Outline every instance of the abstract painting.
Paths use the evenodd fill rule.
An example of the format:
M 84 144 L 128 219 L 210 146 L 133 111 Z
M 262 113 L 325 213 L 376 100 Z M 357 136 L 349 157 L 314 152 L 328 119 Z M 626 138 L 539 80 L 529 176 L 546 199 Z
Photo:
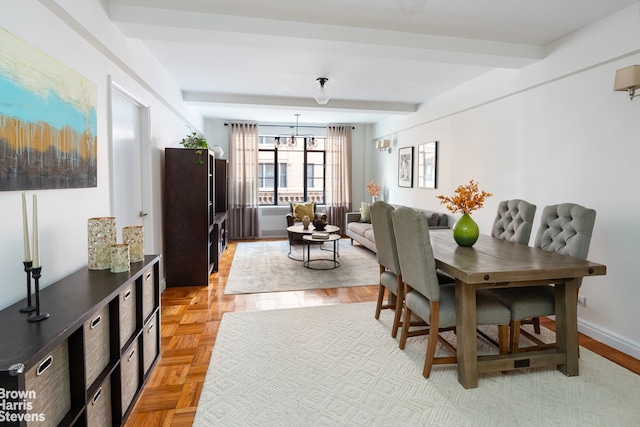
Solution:
M 0 191 L 97 187 L 97 86 L 79 74 L 8 32 L 0 27 Z

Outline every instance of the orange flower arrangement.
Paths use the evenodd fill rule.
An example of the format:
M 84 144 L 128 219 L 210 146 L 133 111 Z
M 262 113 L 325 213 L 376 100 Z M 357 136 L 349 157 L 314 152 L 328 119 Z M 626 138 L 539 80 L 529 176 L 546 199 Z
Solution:
M 374 180 L 373 180 L 367 184 L 367 188 L 370 196 L 375 197 L 377 197 L 380 190 L 381 190 L 381 186 L 375 184 Z
M 444 196 L 440 195 L 435 197 L 441 200 L 440 204 L 446 204 L 446 207 L 453 213 L 461 212 L 467 214 L 482 207 L 486 198 L 492 196 L 492 194 L 487 192 L 478 190 L 478 183 L 471 179 L 468 185 L 460 185 L 455 191 L 456 195 L 452 197 Z

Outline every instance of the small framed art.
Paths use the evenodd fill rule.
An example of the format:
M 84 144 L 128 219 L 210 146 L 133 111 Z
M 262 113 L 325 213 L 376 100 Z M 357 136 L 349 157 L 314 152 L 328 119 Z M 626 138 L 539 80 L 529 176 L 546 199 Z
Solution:
M 398 156 L 399 160 L 398 173 L 399 182 L 398 183 L 399 187 L 413 187 L 413 147 L 405 147 L 399 149 L 399 153 Z
M 438 142 L 434 141 L 418 145 L 418 188 L 424 188 L 433 189 L 437 188 L 437 161 L 438 157 L 437 154 Z

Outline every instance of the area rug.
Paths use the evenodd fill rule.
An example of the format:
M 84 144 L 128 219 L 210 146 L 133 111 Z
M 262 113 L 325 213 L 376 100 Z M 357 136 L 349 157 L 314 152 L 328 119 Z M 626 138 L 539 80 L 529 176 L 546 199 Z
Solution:
M 349 239 L 342 239 L 339 243 L 339 257 L 340 267 L 329 270 L 314 270 L 303 267 L 302 262 L 288 258 L 289 246 L 288 241 L 242 242 L 238 243 L 224 291 L 225 294 L 236 294 L 303 290 L 374 285 L 379 283 L 379 270 L 376 255 L 367 249 L 358 245 L 351 245 Z M 311 246 L 311 259 L 332 259 L 332 252 L 320 250 L 320 244 Z M 292 249 L 292 256 L 302 260 L 302 245 L 295 245 Z M 316 262 L 315 267 L 329 267 L 321 262 Z M 332 248 L 333 243 L 323 243 L 325 249 Z
M 194 426 L 508 426 L 637 426 L 640 418 L 640 377 L 582 347 L 578 377 L 567 377 L 552 367 L 480 375 L 479 388 L 466 390 L 458 383 L 455 365 L 435 365 L 429 379 L 421 377 L 427 341 L 425 337 L 409 338 L 405 350 L 399 350 L 398 341 L 390 336 L 392 312 L 385 309 L 379 321 L 374 319 L 374 303 L 354 303 L 341 305 L 253 312 L 228 313 L 223 316 L 198 406 Z M 553 339 L 553 334 L 545 329 L 545 339 Z M 493 349 L 483 346 L 482 353 Z

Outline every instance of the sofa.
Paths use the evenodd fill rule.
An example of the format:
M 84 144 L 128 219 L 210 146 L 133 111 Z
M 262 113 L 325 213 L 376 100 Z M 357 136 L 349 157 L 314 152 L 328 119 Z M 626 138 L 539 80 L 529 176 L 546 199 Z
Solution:
M 370 221 L 361 221 L 362 217 L 362 208 L 359 212 L 346 212 L 346 235 L 351 238 L 351 244 L 355 241 L 359 243 L 374 252 L 377 252 L 372 225 Z M 447 214 L 432 211 L 413 208 L 415 210 L 427 216 L 430 228 L 435 229 L 449 228 L 448 219 Z M 399 205 L 393 205 L 395 208 Z

